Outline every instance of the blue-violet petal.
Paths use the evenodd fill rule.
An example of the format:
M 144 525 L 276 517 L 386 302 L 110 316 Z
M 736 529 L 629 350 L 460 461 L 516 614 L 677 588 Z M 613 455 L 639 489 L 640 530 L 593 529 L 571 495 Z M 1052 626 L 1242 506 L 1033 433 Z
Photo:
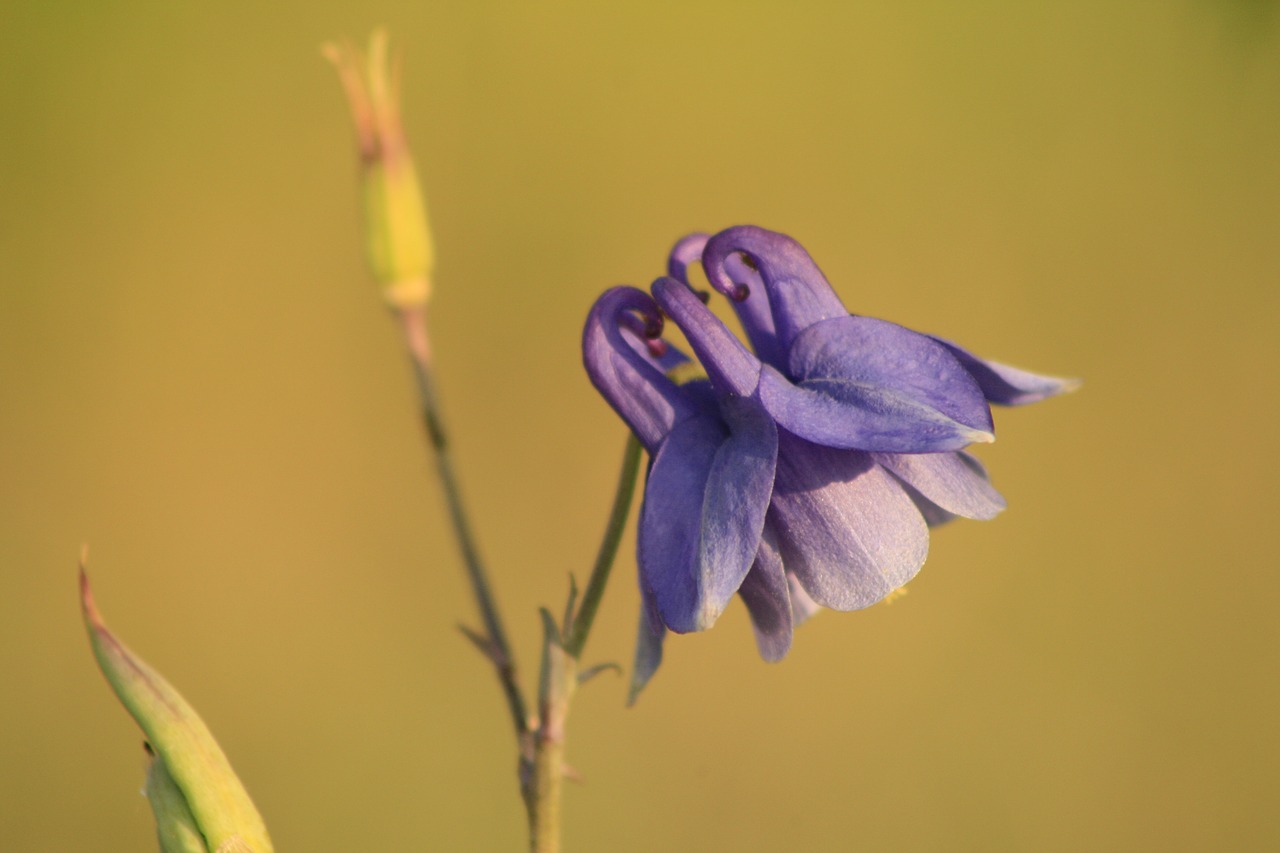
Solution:
M 653 592 L 663 622 L 676 633 L 710 628 L 741 584 L 756 556 L 773 483 L 777 450 L 776 425 L 754 401 L 735 398 L 722 403 L 722 420 L 700 415 L 677 424 L 656 454 L 649 475 L 638 529 L 638 556 L 643 584 Z
M 709 281 L 714 288 L 738 302 L 745 296 L 739 282 L 735 282 L 726 265 L 733 255 L 744 255 L 758 272 L 766 291 L 780 351 L 785 351 L 796 335 L 814 323 L 844 315 L 848 313 L 807 251 L 789 236 L 754 226 L 737 226 L 725 230 L 710 238 L 703 251 L 703 265 Z M 753 343 L 758 337 L 749 324 L 751 320 L 744 315 L 743 322 Z
M 864 317 L 847 316 L 814 324 L 797 337 L 789 355 L 788 373 L 791 382 L 765 367 L 758 386 L 761 399 L 783 428 L 814 442 L 833 447 L 904 453 L 921 453 L 957 450 L 971 443 L 993 441 L 993 427 L 988 406 L 976 382 L 941 344 L 895 324 Z
M 659 667 L 663 657 L 663 643 L 666 634 L 666 630 L 656 612 L 656 605 L 651 594 L 641 585 L 642 600 L 638 622 L 637 643 L 627 704 L 632 705 Z
M 932 338 L 947 348 L 976 380 L 987 400 L 1000 405 L 1017 406 L 1041 401 L 1060 394 L 1076 390 L 1081 384 L 1080 379 L 1064 378 L 1036 374 L 997 362 L 979 358 L 966 350 L 947 340 L 932 335 Z
M 690 416 L 694 410 L 678 386 L 664 375 L 659 367 L 660 361 L 640 352 L 633 342 L 638 340 L 631 325 L 648 325 L 655 334 L 661 329 L 661 314 L 649 294 L 632 287 L 615 287 L 601 295 L 591 309 L 584 329 L 582 344 L 584 365 L 593 384 L 606 400 L 631 428 L 643 445 L 653 453 L 677 420 Z

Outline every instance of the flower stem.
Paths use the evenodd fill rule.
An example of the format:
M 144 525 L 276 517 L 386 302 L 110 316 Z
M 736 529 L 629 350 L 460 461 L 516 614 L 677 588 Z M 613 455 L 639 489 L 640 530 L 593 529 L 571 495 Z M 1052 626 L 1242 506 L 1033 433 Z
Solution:
M 563 742 L 539 742 L 536 751 L 533 778 L 536 794 L 529 802 L 530 845 L 531 853 L 560 853 L 560 840 L 561 792 L 563 785 Z
M 634 435 L 629 435 L 626 445 L 611 512 L 590 578 L 572 625 L 569 629 L 564 646 L 569 655 L 577 659 L 581 657 L 616 556 L 630 508 L 638 475 L 641 447 Z
M 454 533 L 484 628 L 483 649 L 494 666 L 506 699 L 519 744 L 523 750 L 529 734 L 529 721 L 524 700 L 516 680 L 515 665 L 490 584 L 476 545 L 454 470 L 449 443 L 435 387 L 433 367 L 424 307 L 406 307 L 397 311 L 416 379 L 426 434 L 433 450 Z
M 565 725 L 572 697 L 579 681 L 578 665 L 609 577 L 629 512 L 638 474 L 641 447 L 633 435 L 628 439 L 611 510 L 588 584 L 576 612 L 567 614 L 563 632 L 549 612 L 543 609 L 544 637 L 540 681 L 538 725 L 531 738 L 533 760 L 522 763 L 522 791 L 528 813 L 531 853 L 558 853 L 560 845 L 561 798 L 564 774 Z
M 539 688 L 539 725 L 533 739 L 533 760 L 524 777 L 522 791 L 528 813 L 531 853 L 558 853 L 560 846 L 561 793 L 563 785 L 565 725 L 571 700 L 578 681 L 576 660 L 563 648 L 560 627 L 545 607 L 541 612 L 544 629 L 544 637 Z
M 539 743 L 538 756 L 534 762 L 534 781 L 538 794 L 529 807 L 529 848 L 532 853 L 559 853 L 559 837 L 561 790 L 564 783 L 564 743 Z
M 467 632 L 481 647 L 494 666 L 505 696 L 518 740 L 520 788 L 528 811 L 531 853 L 558 853 L 560 848 L 561 798 L 564 776 L 564 734 L 570 702 L 578 681 L 578 664 L 609 578 L 628 516 L 638 475 L 642 448 L 633 436 L 627 441 L 612 508 L 588 583 L 576 611 L 567 614 L 563 628 L 544 610 L 544 637 L 537 720 L 530 719 L 515 676 L 514 661 L 461 497 L 435 386 L 425 309 L 408 306 L 397 310 L 418 388 L 425 431 L 434 454 L 450 518 L 484 628 L 483 636 Z

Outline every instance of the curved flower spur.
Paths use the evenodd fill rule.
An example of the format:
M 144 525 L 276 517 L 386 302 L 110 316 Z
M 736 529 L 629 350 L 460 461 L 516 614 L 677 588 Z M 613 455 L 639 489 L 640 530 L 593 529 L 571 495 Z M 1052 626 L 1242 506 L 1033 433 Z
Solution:
M 697 392 L 710 419 L 717 408 L 750 413 L 752 425 L 762 416 L 776 427 L 776 458 L 764 521 L 749 575 L 742 572 L 740 553 L 732 566 L 713 562 L 715 550 L 707 550 L 699 572 L 717 580 L 717 601 L 727 601 L 733 580 L 749 608 L 762 656 L 775 661 L 788 652 L 793 627 L 821 606 L 850 611 L 876 603 L 915 577 L 928 551 L 928 527 L 961 516 L 988 520 L 1005 507 L 979 462 L 961 450 L 969 444 L 995 440 L 989 404 L 1021 405 L 1073 389 L 1079 383 L 1032 374 L 978 358 L 953 344 L 881 320 L 849 314 L 807 252 L 789 236 L 744 225 L 713 236 L 693 235 L 678 242 L 668 262 L 669 275 L 652 284 L 653 299 L 684 333 L 707 374 L 706 388 Z M 661 513 L 659 501 L 685 514 L 690 500 L 726 508 L 738 499 L 757 507 L 761 486 L 733 497 L 711 495 L 712 488 L 741 488 L 738 482 L 669 473 L 685 456 L 673 453 L 658 481 L 652 471 L 644 500 L 647 514 Z M 592 380 L 651 452 L 662 455 L 663 433 L 653 445 L 635 426 L 661 375 L 651 363 L 642 381 L 649 389 L 599 381 L 587 354 Z M 713 288 L 731 299 L 753 349 L 745 347 L 690 289 L 686 268 L 700 259 Z M 640 542 L 642 588 L 654 578 L 678 575 L 676 554 L 653 545 L 642 512 Z M 684 514 L 685 525 L 700 525 L 696 535 L 716 539 L 725 525 L 724 516 Z M 677 632 L 707 628 L 719 611 L 706 610 L 699 624 L 670 622 L 667 606 L 650 615 Z M 633 694 L 657 665 L 643 632 Z M 736 521 L 738 541 L 755 529 L 753 516 Z M 650 321 L 643 330 L 652 339 L 660 328 Z M 630 344 L 626 351 L 644 360 Z

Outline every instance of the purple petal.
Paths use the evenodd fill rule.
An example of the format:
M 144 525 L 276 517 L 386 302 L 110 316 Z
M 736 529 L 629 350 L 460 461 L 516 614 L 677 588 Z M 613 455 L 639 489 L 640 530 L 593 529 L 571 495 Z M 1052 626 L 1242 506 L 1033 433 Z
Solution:
M 753 226 L 737 226 L 721 232 L 710 239 L 703 251 L 703 263 L 709 282 L 719 291 L 738 302 L 747 295 L 739 282 L 735 282 L 725 265 L 732 255 L 745 255 L 758 272 L 768 296 L 770 312 L 781 350 L 785 351 L 800 332 L 821 320 L 844 316 L 848 313 L 807 251 L 789 236 Z M 749 337 L 756 338 L 748 325 Z
M 738 591 L 748 610 L 760 655 L 765 661 L 776 662 L 785 657 L 791 645 L 793 630 L 793 620 L 788 581 L 773 532 L 766 522 L 755 561 Z
M 661 329 L 661 317 L 657 306 L 647 294 L 635 288 L 615 287 L 601 295 L 590 311 L 583 335 L 583 361 L 592 383 L 630 427 L 644 446 L 652 453 L 677 421 L 692 415 L 694 410 L 677 385 L 665 376 L 650 355 L 643 354 L 624 336 L 623 327 L 629 328 L 636 316 L 657 331 Z
M 928 530 L 920 512 L 895 478 L 872 460 L 870 453 L 824 448 L 780 431 L 777 472 L 769 522 L 777 532 L 783 561 L 815 603 L 838 610 L 851 610 L 870 606 L 912 579 L 923 564 L 928 551 Z
M 641 692 L 660 666 L 663 655 L 663 642 L 667 631 L 656 614 L 656 606 L 651 595 L 642 586 L 641 593 L 642 598 L 632 676 L 627 702 L 629 706 L 634 704 Z
M 700 261 L 703 250 L 710 236 L 704 233 L 693 233 L 682 238 L 676 243 L 669 254 L 667 268 L 669 276 L 685 284 L 690 285 L 687 272 L 689 266 Z
M 756 555 L 772 488 L 777 448 L 777 432 L 773 422 L 754 401 L 737 398 L 722 403 L 722 420 L 709 416 L 696 416 L 677 424 L 660 448 L 650 470 L 638 529 L 638 556 L 643 584 L 653 593 L 664 624 L 680 633 L 709 628 L 741 585 Z
M 924 453 L 957 450 L 969 444 L 993 440 L 990 411 L 976 382 L 944 347 L 929 338 L 891 323 L 866 317 L 845 316 L 813 325 L 797 338 L 789 354 L 789 374 L 794 384 L 767 368 L 761 373 L 759 396 L 782 427 L 809 440 L 833 447 L 904 453 Z
M 651 288 L 658 305 L 668 314 L 685 335 L 712 383 L 720 393 L 748 397 L 753 396 L 759 381 L 761 363 L 698 298 L 687 286 L 672 278 L 664 277 L 655 281 Z
M 630 328 L 624 328 L 623 337 L 633 350 L 663 374 L 669 376 L 670 372 L 691 361 L 689 356 L 662 338 L 652 339 Z
M 760 360 L 781 370 L 785 369 L 786 361 L 785 352 L 778 341 L 768 294 L 758 271 L 749 266 L 741 255 L 734 254 L 725 259 L 724 269 L 739 291 L 747 294 L 746 299 L 731 299 L 732 305 L 747 336 L 752 349 Z
M 724 271 L 738 293 L 747 293 L 746 299 L 734 299 L 733 304 L 754 351 L 761 360 L 780 368 L 784 365 L 783 353 L 777 343 L 768 294 L 757 270 L 751 267 L 740 254 L 733 253 L 724 260 Z M 673 248 L 668 259 L 668 276 L 692 288 L 687 267 L 700 260 L 709 235 L 697 233 L 682 238 Z
M 976 380 L 987 400 L 993 403 L 1010 406 L 1024 405 L 1040 401 L 1056 395 L 1076 390 L 1081 384 L 1080 379 L 1062 378 L 1036 374 L 997 362 L 980 359 L 966 350 L 947 340 L 933 336 L 935 340 L 947 348 Z
M 947 513 L 973 519 L 987 520 L 993 518 L 1007 506 L 1003 498 L 992 486 L 984 470 L 974 457 L 964 453 L 910 454 L 874 453 L 873 459 L 932 503 Z

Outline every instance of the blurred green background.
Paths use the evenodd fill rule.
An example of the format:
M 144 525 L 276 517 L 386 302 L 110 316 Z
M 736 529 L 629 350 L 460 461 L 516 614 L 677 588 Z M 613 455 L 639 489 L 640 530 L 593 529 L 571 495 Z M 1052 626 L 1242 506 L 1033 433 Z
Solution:
M 568 571 L 587 571 L 625 434 L 579 369 L 579 327 L 594 296 L 612 283 L 648 284 L 678 236 L 749 221 L 793 234 L 811 250 L 852 310 L 948 336 L 987 356 L 1088 382 L 1078 395 L 997 415 L 1000 441 L 982 453 L 1011 508 L 994 523 L 961 522 L 935 533 L 930 561 L 904 600 L 856 614 L 824 614 L 802 629 L 784 664 L 760 663 L 738 604 L 711 633 L 671 641 L 663 669 L 635 709 L 623 709 L 624 681 L 607 675 L 580 693 L 570 723 L 569 758 L 587 781 L 567 791 L 565 841 L 569 851 L 1265 850 L 1279 848 L 1280 685 L 1275 544 L 1280 283 L 1280 16 L 1265 2 L 592 3 L 43 3 L 9 0 L 0 9 L 0 848 L 27 851 L 154 849 L 138 733 L 96 672 L 77 617 L 74 565 L 82 542 L 107 620 L 203 712 L 251 790 L 281 850 L 522 850 L 524 834 L 505 710 L 489 672 L 453 627 L 473 615 L 415 419 L 411 382 L 398 340 L 362 265 L 353 136 L 338 86 L 317 45 L 385 22 L 405 54 L 405 115 L 437 226 L 435 343 L 466 488 L 527 678 L 535 662 L 538 604 L 561 605 Z M 629 538 L 587 659 L 630 661 L 637 599 Z

